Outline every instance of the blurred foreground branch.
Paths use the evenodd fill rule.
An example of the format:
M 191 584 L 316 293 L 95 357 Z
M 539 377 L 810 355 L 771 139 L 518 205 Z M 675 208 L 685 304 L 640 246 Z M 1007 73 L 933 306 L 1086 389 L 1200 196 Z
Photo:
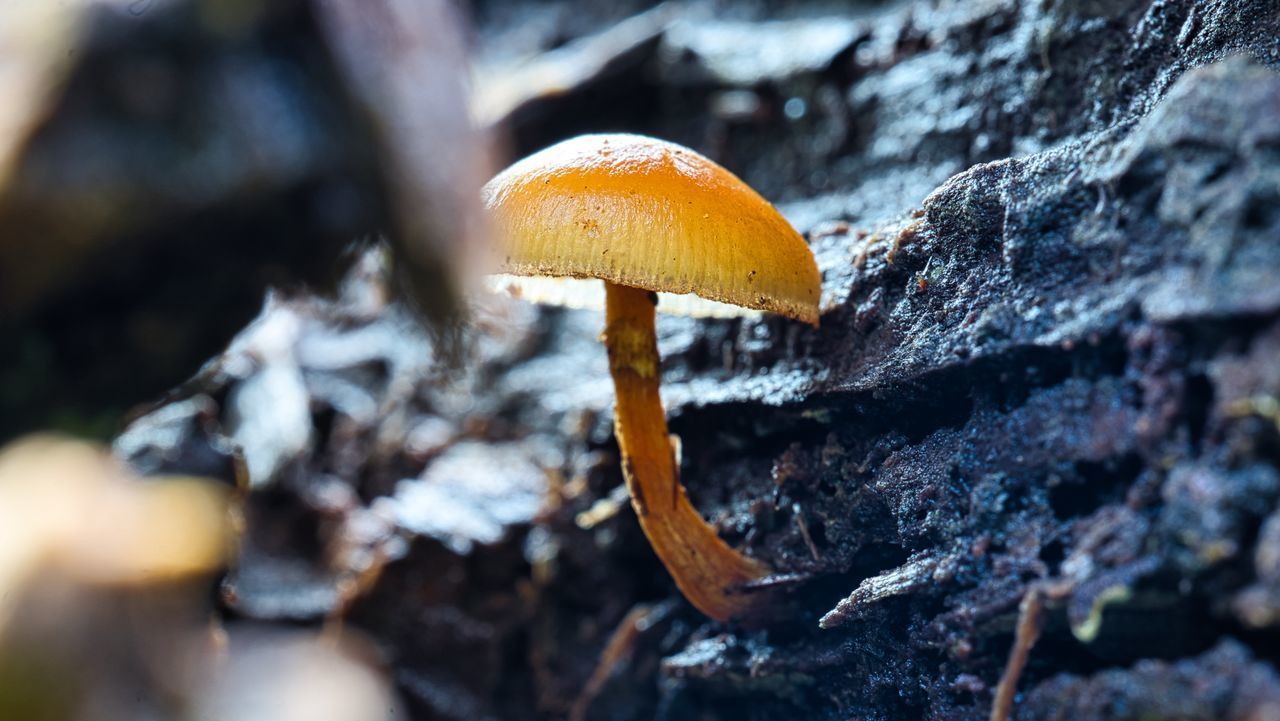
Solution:
M 11 411 L 0 424 L 0 438 L 47 424 L 102 435 L 116 427 L 121 411 L 186 379 L 254 314 L 267 287 L 332 289 L 349 246 L 386 236 L 419 309 L 437 330 L 457 321 L 463 255 L 478 231 L 475 191 L 488 172 L 486 140 L 468 122 L 461 69 L 464 45 L 459 24 L 446 1 L 361 3 L 358 9 L 339 2 L 169 0 L 142 5 L 121 0 L 89 0 L 73 3 L 18 2 L 0 10 L 0 90 L 7 110 L 0 117 L 0 335 L 0 404 Z

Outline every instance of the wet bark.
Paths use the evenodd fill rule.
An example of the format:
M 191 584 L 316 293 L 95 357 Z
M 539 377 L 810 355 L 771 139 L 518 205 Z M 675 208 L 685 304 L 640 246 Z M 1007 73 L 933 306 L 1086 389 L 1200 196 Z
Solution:
M 681 477 L 695 506 L 727 542 L 774 569 L 783 619 L 755 629 L 709 621 L 684 602 L 648 547 L 623 490 L 599 313 L 535 308 L 496 298 L 478 300 L 462 370 L 436 360 L 433 343 L 389 296 L 372 260 L 352 271 L 338 297 L 278 297 L 194 383 L 118 437 L 116 451 L 144 471 L 218 474 L 249 486 L 245 547 L 221 588 L 224 613 L 276 623 L 317 623 L 336 614 L 373 640 L 416 719 L 823 719 L 986 719 L 1014 639 L 1020 603 L 1034 589 L 1050 589 L 1012 707 L 1015 719 L 1263 719 L 1280 709 L 1280 82 L 1280 7 L 1273 0 L 858 3 L 853 9 L 797 1 L 769 16 L 753 3 L 728 9 L 582 2 L 473 2 L 478 102 L 518 155 L 582 130 L 629 130 L 663 136 L 706 152 L 771 198 L 812 244 L 825 278 L 819 330 L 775 318 L 720 320 L 658 319 L 668 423 L 683 440 Z

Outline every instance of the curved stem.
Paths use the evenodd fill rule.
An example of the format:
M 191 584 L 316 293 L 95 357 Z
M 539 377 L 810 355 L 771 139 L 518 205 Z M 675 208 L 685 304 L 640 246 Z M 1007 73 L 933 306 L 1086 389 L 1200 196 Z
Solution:
M 655 332 L 655 296 L 648 291 L 606 282 L 606 326 L 604 337 L 616 393 L 615 432 L 621 450 L 623 471 L 632 501 L 643 531 L 685 597 L 703 613 L 720 621 L 750 615 L 753 597 L 737 590 L 746 583 L 762 578 L 770 571 L 765 565 L 746 557 L 729 547 L 693 507 L 678 479 L 678 471 L 659 394 L 660 371 Z

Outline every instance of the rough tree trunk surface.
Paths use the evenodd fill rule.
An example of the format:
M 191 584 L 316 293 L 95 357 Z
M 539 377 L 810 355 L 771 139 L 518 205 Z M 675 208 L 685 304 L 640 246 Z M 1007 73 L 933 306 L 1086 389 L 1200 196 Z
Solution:
M 229 439 L 241 446 L 250 479 L 247 541 L 222 597 L 235 615 L 280 622 L 317 620 L 338 610 L 377 641 L 416 719 L 985 719 L 1010 649 L 1020 601 L 1034 587 L 1047 593 L 1042 633 L 1019 684 L 1016 719 L 1271 719 L 1280 716 L 1280 112 L 1280 3 L 1264 0 L 1088 0 L 858 3 L 851 9 L 795 1 L 765 22 L 753 6 L 716 14 L 706 5 L 582 2 L 475 2 L 480 94 L 490 117 L 509 126 L 517 154 L 584 130 L 637 130 L 698 147 L 760 189 L 810 238 L 825 277 L 821 329 L 780 320 L 658 320 L 671 429 L 683 438 L 682 476 L 696 505 L 732 544 L 786 575 L 786 620 L 753 630 L 708 622 L 683 602 L 646 545 L 620 487 L 601 315 L 494 301 L 476 310 L 470 357 L 460 372 L 439 365 L 405 314 L 381 303 L 373 275 L 353 275 L 340 299 L 279 298 L 182 397 L 138 421 L 116 443 L 142 469 L 231 474 Z M 537 70 L 568 83 L 565 92 L 539 92 Z

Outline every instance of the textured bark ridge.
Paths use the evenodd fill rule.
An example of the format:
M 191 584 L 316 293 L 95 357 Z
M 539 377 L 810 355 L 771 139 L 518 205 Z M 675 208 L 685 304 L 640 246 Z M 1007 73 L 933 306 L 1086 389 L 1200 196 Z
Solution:
M 477 3 L 478 93 L 521 153 L 587 129 L 655 133 L 706 152 L 776 202 L 814 247 L 825 278 L 820 330 L 776 318 L 657 321 L 670 426 L 685 442 L 680 476 L 696 507 L 729 544 L 768 564 L 782 619 L 758 630 L 710 622 L 684 603 L 648 547 L 622 489 L 599 314 L 494 303 L 479 310 L 467 371 L 446 375 L 395 308 L 359 304 L 373 280 L 354 278 L 343 301 L 279 300 L 184 400 L 143 419 L 119 439 L 118 450 L 143 468 L 220 467 L 225 439 L 247 444 L 254 485 L 244 559 L 227 582 L 227 604 L 243 616 L 297 622 L 339 611 L 376 640 L 415 718 L 436 719 L 764 719 L 986 719 L 1012 643 L 1020 603 L 1032 588 L 1044 591 L 1041 630 L 1013 702 L 1015 719 L 1266 719 L 1280 710 L 1280 61 L 1280 6 L 1269 0 L 870 2 L 836 18 L 827 3 L 788 3 L 786 21 L 766 21 L 747 6 L 716 20 L 698 4 L 658 7 L 585 1 L 550 8 L 540 3 Z M 254 414 L 296 431 L 271 444 L 243 429 Z M 286 381 L 296 404 L 265 403 L 256 387 Z M 325 355 L 341 339 L 360 351 Z M 520 49 L 546 52 L 504 65 Z M 525 79 L 513 89 L 485 78 Z

